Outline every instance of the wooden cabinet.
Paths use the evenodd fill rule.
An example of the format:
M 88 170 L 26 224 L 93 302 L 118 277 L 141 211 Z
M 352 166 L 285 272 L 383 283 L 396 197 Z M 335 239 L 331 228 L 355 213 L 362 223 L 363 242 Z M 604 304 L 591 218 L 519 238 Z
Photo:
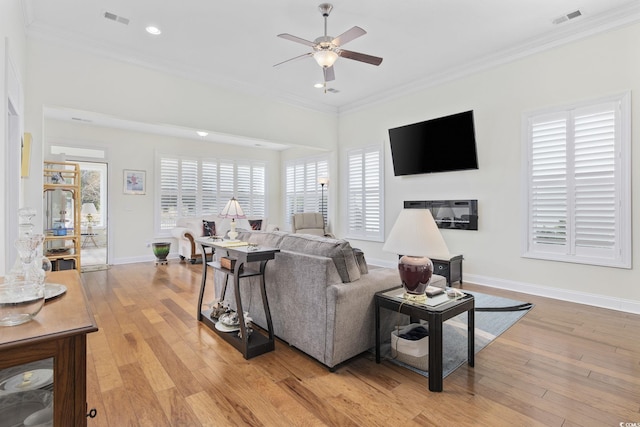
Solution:
M 81 227 L 81 193 L 80 168 L 79 163 L 44 161 L 44 187 L 43 191 L 44 203 L 44 224 L 45 240 L 42 253 L 50 259 L 54 270 L 80 269 Z
M 78 270 L 51 272 L 47 281 L 62 284 L 67 287 L 66 293 L 46 302 L 43 308 L 34 320 L 17 326 L 0 328 L 0 371 L 24 364 L 53 358 L 53 379 L 54 426 L 87 426 L 86 377 L 86 334 L 99 330 L 88 306 Z

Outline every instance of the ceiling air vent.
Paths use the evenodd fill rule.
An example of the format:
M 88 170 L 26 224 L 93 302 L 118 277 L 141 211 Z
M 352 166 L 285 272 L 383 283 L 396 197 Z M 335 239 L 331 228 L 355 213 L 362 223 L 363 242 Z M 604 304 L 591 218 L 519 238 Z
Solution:
M 108 12 L 104 12 L 104 16 L 106 19 L 121 23 L 125 25 L 129 25 L 130 20 L 121 16 Z
M 552 23 L 556 25 L 560 24 L 579 17 L 583 14 L 579 11 L 581 10 L 577 10 L 564 15 L 563 15 L 553 20 Z

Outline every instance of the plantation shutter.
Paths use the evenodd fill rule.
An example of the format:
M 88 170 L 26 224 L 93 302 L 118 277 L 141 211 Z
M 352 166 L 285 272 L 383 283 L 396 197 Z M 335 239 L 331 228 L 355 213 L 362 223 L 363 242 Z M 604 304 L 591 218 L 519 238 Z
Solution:
M 158 201 L 160 210 L 157 232 L 167 231 L 175 227 L 177 218 L 183 216 L 218 215 L 231 197 L 236 196 L 247 216 L 264 217 L 266 210 L 266 189 L 265 182 L 266 168 L 263 163 L 246 163 L 237 164 L 233 161 L 204 160 L 169 157 L 159 157 L 159 190 Z
M 197 210 L 197 199 L 199 186 L 198 171 L 198 160 L 183 160 L 181 163 L 181 170 L 180 174 L 181 178 L 180 196 L 181 216 L 192 216 L 196 214 Z
M 530 232 L 534 244 L 545 245 L 567 245 L 567 157 L 566 146 L 567 120 L 564 114 L 538 117 L 532 124 L 531 137 L 532 141 L 531 180 L 530 186 L 531 196 L 531 227 Z M 553 246 L 546 249 L 552 251 Z
M 219 167 L 219 178 L 218 185 L 219 183 L 218 192 L 219 196 L 217 213 L 221 212 L 229 200 L 235 195 L 234 189 L 234 180 L 235 176 L 234 171 L 234 166 L 233 162 L 220 162 Z
M 586 248 L 614 249 L 616 244 L 616 178 L 615 155 L 615 105 L 610 104 L 591 108 L 577 110 L 575 120 L 575 239 L 576 251 Z
M 348 170 L 348 216 L 347 220 L 349 236 L 377 240 L 383 238 L 382 233 L 382 191 L 381 156 L 380 149 L 376 147 L 368 147 L 370 148 L 350 150 L 347 154 Z
M 205 215 L 217 215 L 218 198 L 217 195 L 218 181 L 217 174 L 218 166 L 216 161 L 203 161 L 202 164 L 202 197 L 201 195 L 202 207 L 201 212 Z
M 179 171 L 179 160 L 170 158 L 161 158 L 160 163 L 160 230 L 169 230 L 175 226 L 178 215 L 178 201 L 179 179 L 178 175 Z
M 628 96 L 621 96 L 587 105 L 583 105 L 550 113 L 532 114 L 527 118 L 528 154 L 527 172 L 528 198 L 527 244 L 523 256 L 630 268 L 631 229 L 630 200 L 630 102 Z
M 285 223 L 290 226 L 291 224 L 291 218 L 294 213 L 311 212 L 321 212 L 326 215 L 328 211 L 328 195 L 329 187 L 325 184 L 324 191 L 317 180 L 322 177 L 328 177 L 328 160 L 324 158 L 313 158 L 301 159 L 287 162 L 285 166 Z
M 251 170 L 251 200 L 250 211 L 253 216 L 264 217 L 266 214 L 266 201 L 265 197 L 266 179 L 266 171 L 264 166 L 255 164 Z

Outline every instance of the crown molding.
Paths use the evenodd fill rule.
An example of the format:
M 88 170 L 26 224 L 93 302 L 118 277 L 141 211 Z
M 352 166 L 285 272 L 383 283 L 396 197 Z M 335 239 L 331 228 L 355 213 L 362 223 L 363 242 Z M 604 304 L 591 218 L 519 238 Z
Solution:
M 532 39 L 482 58 L 445 70 L 431 76 L 392 88 L 343 106 L 338 109 L 339 115 L 356 112 L 369 107 L 449 82 L 483 71 L 570 43 L 596 35 L 637 23 L 640 19 L 640 3 L 633 2 L 604 14 L 594 17 L 585 17 L 575 22 L 570 21 L 564 24 L 560 24 L 558 29 L 549 35 Z

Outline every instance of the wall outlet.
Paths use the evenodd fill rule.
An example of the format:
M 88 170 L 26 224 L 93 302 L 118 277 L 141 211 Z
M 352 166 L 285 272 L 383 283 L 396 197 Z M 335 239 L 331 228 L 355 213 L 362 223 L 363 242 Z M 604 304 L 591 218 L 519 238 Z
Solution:
M 151 242 L 147 241 L 146 243 L 146 247 L 151 247 Z

